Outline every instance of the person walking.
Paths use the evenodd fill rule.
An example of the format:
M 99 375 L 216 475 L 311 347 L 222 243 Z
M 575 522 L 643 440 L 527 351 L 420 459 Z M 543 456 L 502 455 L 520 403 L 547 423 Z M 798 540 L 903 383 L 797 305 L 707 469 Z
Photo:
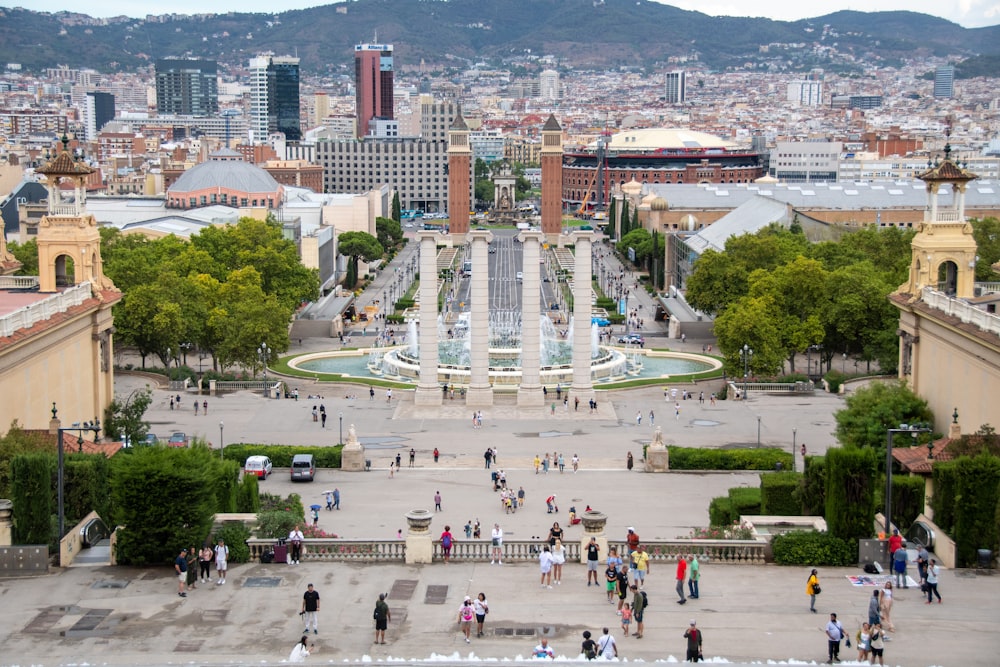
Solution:
M 895 550 L 892 554 L 893 572 L 896 582 L 896 586 L 903 588 L 908 588 L 907 562 L 908 558 L 907 550 L 905 546 L 905 542 L 903 542 L 900 547 Z
M 616 591 L 618 596 L 617 615 L 621 614 L 629 590 L 628 567 L 624 563 L 619 566 L 616 576 Z
M 379 644 L 385 644 L 385 633 L 388 623 L 391 619 L 391 613 L 388 605 L 385 601 L 386 593 L 380 593 L 376 602 L 373 614 L 375 624 L 375 638 L 374 643 Z
M 830 663 L 839 662 L 839 658 L 840 642 L 844 636 L 844 632 L 842 626 L 838 620 L 836 613 L 831 613 L 829 622 L 827 624 L 825 630 L 828 641 L 828 658 Z
M 687 640 L 686 661 L 693 662 L 698 662 L 703 659 L 702 650 L 703 639 L 701 631 L 696 627 L 696 622 L 693 618 L 689 624 L 689 628 L 685 631 L 684 636 Z
M 540 457 L 536 454 L 533 460 L 533 465 L 536 476 L 538 474 L 541 466 L 541 461 Z
M 374 388 L 372 385 L 369 390 L 370 401 L 374 401 L 375 392 Z
M 649 416 L 649 422 L 651 426 L 655 425 L 655 418 L 654 411 L 650 409 Z
M 473 602 L 473 607 L 475 614 L 477 625 L 477 638 L 480 638 L 484 636 L 483 628 L 486 616 L 489 612 L 488 602 L 484 593 L 481 591 Z
M 883 657 L 885 636 L 881 625 L 877 624 L 875 627 L 870 629 L 870 664 L 874 664 L 876 659 L 880 666 L 884 666 L 884 661 Z
M 599 655 L 606 660 L 610 660 L 618 656 L 616 643 L 608 628 L 604 627 L 602 636 L 597 643 Z
M 683 554 L 678 559 L 678 561 L 675 578 L 676 578 L 676 591 L 679 597 L 678 604 L 682 605 L 686 603 L 685 592 L 685 583 L 687 572 L 687 561 Z
M 290 532 L 287 539 L 291 547 L 288 563 L 290 565 L 298 565 L 301 557 L 301 549 L 304 539 L 304 535 L 297 524 L 295 524 Z
M 196 416 L 198 415 L 199 411 L 199 403 L 196 399 L 194 402 L 194 412 Z
M 547 588 L 551 589 L 553 557 L 549 546 L 545 545 L 542 552 L 539 553 L 540 583 L 542 588 Z
M 229 551 L 228 546 L 225 545 L 224 540 L 220 538 L 216 547 L 215 548 L 215 560 L 218 577 L 217 584 L 221 585 L 225 584 Z
M 441 505 L 442 497 L 440 491 L 435 491 L 434 497 L 435 511 L 439 512 L 442 511 Z
M 557 460 L 558 462 L 558 466 L 560 474 L 564 473 L 565 467 L 565 461 L 564 454 L 560 453 Z
M 578 472 L 579 464 L 580 460 L 578 455 L 574 454 L 571 460 L 572 468 L 574 473 Z
M 698 599 L 700 594 L 699 590 L 700 572 L 700 565 L 696 555 L 692 553 L 689 557 L 688 572 L 689 570 L 688 580 L 689 598 Z
M 637 426 L 641 426 L 642 419 L 642 415 L 641 410 L 636 412 L 636 424 Z
M 203 411 L 203 415 L 207 417 L 208 411 L 208 405 L 207 400 L 204 400 L 202 404 Z
M 645 593 L 639 589 L 638 585 L 634 584 L 632 586 L 633 597 L 632 606 L 632 615 L 636 625 L 636 630 L 634 634 L 635 638 L 642 638 L 644 629 L 644 613 L 647 599 Z
M 927 599 L 926 604 L 932 604 L 934 595 L 940 605 L 942 602 L 941 594 L 938 591 L 939 569 L 935 559 L 931 558 L 928 563 L 926 571 Z
M 875 589 L 868 603 L 868 626 L 873 626 L 881 622 L 881 606 L 880 601 L 881 589 Z
M 815 606 L 816 597 L 821 590 L 816 569 L 812 569 L 806 585 L 806 593 L 810 598 L 810 612 L 817 613 Z
M 622 632 L 624 637 L 628 637 L 632 619 L 632 610 L 631 605 L 627 602 L 625 602 L 622 607 L 620 620 Z
M 320 415 L 321 421 L 321 428 L 325 429 L 325 425 L 327 420 L 327 413 L 323 410 Z
M 413 469 L 415 462 L 415 449 L 411 447 L 409 451 L 409 467 Z
M 587 630 L 582 633 L 583 639 L 581 647 L 581 652 L 587 660 L 592 660 L 596 659 L 598 652 L 597 643 L 592 640 L 592 636 L 591 631 Z
M 198 586 L 196 585 L 199 567 L 199 553 L 193 545 L 187 550 L 187 577 L 186 582 L 188 590 L 195 590 Z
M 503 532 L 498 523 L 495 523 L 491 533 L 491 566 L 495 562 L 500 565 L 502 565 L 502 554 Z M 478 529 L 478 518 L 477 520 L 476 526 Z
M 187 560 L 187 549 L 182 548 L 178 556 L 175 560 L 174 566 L 178 579 L 178 595 L 183 598 L 187 596 L 186 592 L 187 574 L 188 567 Z
M 474 609 L 471 597 L 467 595 L 464 599 L 463 603 L 458 612 L 458 620 L 460 627 L 465 639 L 466 643 L 471 643 L 470 637 L 472 622 L 475 616 Z
M 600 553 L 600 549 L 595 537 L 591 537 L 586 549 L 587 561 L 587 583 L 588 587 L 592 585 L 599 585 L 598 576 L 598 569 Z
M 630 555 L 631 560 L 633 567 L 633 578 L 637 586 L 640 588 L 644 585 L 645 576 L 650 572 L 650 561 L 649 556 L 643 545 L 639 544 L 636 548 Z
M 320 609 L 320 595 L 315 589 L 313 584 L 309 583 L 304 594 L 300 613 L 304 618 L 305 628 L 302 634 L 308 634 L 311 624 L 313 630 L 313 634 L 318 634 L 318 613 Z
M 552 574 L 555 581 L 556 585 L 561 585 L 561 577 L 563 566 L 566 560 L 566 550 L 562 543 L 561 539 L 557 539 L 552 548 Z
M 886 628 L 891 632 L 895 631 L 894 626 L 891 620 L 891 613 L 893 602 L 893 586 L 892 581 L 886 581 L 881 593 L 880 605 L 881 609 L 881 617 L 882 623 L 877 624 Z
M 433 459 L 434 463 L 438 463 L 439 461 L 440 452 L 438 448 L 436 446 L 433 451 Z
M 627 470 L 630 471 L 634 468 L 634 461 L 632 453 L 628 452 L 627 454 L 626 463 Z
M 333 506 L 335 510 L 340 510 L 340 492 L 338 487 L 333 490 Z

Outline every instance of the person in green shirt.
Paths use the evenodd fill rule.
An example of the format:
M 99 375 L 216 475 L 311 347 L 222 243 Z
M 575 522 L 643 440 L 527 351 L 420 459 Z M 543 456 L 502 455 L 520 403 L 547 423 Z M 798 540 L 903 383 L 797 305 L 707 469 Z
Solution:
M 689 593 L 689 597 L 695 599 L 699 599 L 699 590 L 700 568 L 696 555 L 692 554 L 689 558 L 689 577 L 688 581 Z

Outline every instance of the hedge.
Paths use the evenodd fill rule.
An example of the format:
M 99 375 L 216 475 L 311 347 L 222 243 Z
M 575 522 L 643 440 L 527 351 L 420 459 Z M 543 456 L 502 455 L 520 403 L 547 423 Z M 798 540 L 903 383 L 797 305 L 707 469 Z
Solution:
M 111 468 L 109 459 L 102 454 L 76 454 L 66 455 L 64 474 L 64 504 L 66 526 L 73 526 L 94 510 L 107 522 L 110 517 L 110 500 L 108 492 Z M 55 467 L 57 459 L 53 458 L 53 464 Z
M 738 521 L 741 515 L 761 515 L 761 489 L 758 487 L 734 487 L 729 489 L 728 496 L 732 504 L 732 511 L 733 513 L 732 522 Z
M 941 528 L 943 532 L 951 536 L 954 532 L 957 508 L 956 497 L 958 493 L 958 468 L 951 462 L 938 462 L 932 468 L 932 476 L 934 484 L 934 492 L 931 498 L 931 505 L 933 512 L 935 524 Z
M 267 456 L 271 461 L 274 467 L 290 467 L 293 456 L 297 454 L 313 454 L 317 468 L 340 468 L 342 445 L 337 445 L 325 447 L 311 446 L 296 446 L 253 444 L 244 444 L 225 445 L 224 458 L 235 462 L 242 468 L 248 456 L 259 455 Z
M 55 457 L 45 453 L 18 454 L 11 461 L 10 468 L 13 511 L 13 543 L 18 544 L 49 545 L 53 536 L 51 517 L 54 509 L 53 492 L 56 468 Z M 63 537 L 58 535 L 56 542 Z
M 761 475 L 760 491 L 761 495 L 761 514 L 766 515 L 793 516 L 802 515 L 802 505 L 796 497 L 796 492 L 799 488 L 804 478 L 803 474 L 787 471 L 785 472 L 768 473 Z
M 773 471 L 780 462 L 785 469 L 792 469 L 792 458 L 791 453 L 775 448 L 735 449 L 708 449 L 673 446 L 668 446 L 670 470 L 758 470 Z
M 826 457 L 814 456 L 805 458 L 805 472 L 795 496 L 800 505 L 802 514 L 806 516 L 824 516 L 826 501 Z
M 715 526 L 731 526 L 734 520 L 733 515 L 732 502 L 728 496 L 717 497 L 712 499 L 709 506 L 709 517 L 710 525 Z
M 881 479 L 878 473 L 878 457 L 875 451 L 867 448 L 861 449 L 834 448 L 827 451 L 826 482 L 826 505 L 824 514 L 830 534 L 845 540 L 866 539 L 872 537 L 875 509 L 875 489 Z
M 892 482 L 892 522 L 897 526 L 904 528 L 902 532 L 914 522 L 919 514 L 923 512 L 924 507 L 925 481 L 923 477 L 915 476 L 894 476 Z
M 985 453 L 974 458 L 962 457 L 951 462 L 935 464 L 935 473 L 937 466 L 954 468 L 956 472 L 955 501 L 956 506 L 954 531 L 950 535 L 956 543 L 957 563 L 959 567 L 968 567 L 977 564 L 977 549 L 987 549 L 996 552 L 998 539 L 998 529 L 996 519 L 1000 494 L 1000 459 Z
M 258 477 L 255 475 L 244 475 L 240 481 L 237 489 L 236 508 L 237 512 L 242 513 L 259 513 L 261 504 L 259 490 Z
M 850 541 L 841 539 L 826 533 L 815 531 L 794 531 L 773 536 L 772 547 L 775 563 L 781 565 L 838 566 L 850 566 L 857 564 L 857 553 L 855 545 Z

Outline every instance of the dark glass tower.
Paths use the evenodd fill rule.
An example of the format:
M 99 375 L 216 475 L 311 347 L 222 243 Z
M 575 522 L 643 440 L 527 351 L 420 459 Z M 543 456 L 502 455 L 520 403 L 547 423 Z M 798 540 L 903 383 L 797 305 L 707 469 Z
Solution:
M 210 116 L 218 113 L 217 62 L 212 60 L 162 59 L 156 62 L 155 84 L 157 101 L 157 111 L 161 114 L 200 116 Z

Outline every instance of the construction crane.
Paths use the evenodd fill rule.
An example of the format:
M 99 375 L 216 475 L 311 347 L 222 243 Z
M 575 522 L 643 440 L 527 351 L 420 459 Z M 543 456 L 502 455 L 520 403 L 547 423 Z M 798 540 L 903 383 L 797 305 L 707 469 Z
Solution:
M 579 207 L 577 211 L 577 217 L 587 217 L 587 205 L 594 190 L 595 183 L 597 184 L 596 201 L 596 208 L 600 209 L 604 207 L 605 179 L 606 163 L 607 159 L 606 150 L 607 145 L 610 140 L 611 133 L 609 125 L 610 118 L 608 118 L 597 142 L 597 162 L 594 173 Z

